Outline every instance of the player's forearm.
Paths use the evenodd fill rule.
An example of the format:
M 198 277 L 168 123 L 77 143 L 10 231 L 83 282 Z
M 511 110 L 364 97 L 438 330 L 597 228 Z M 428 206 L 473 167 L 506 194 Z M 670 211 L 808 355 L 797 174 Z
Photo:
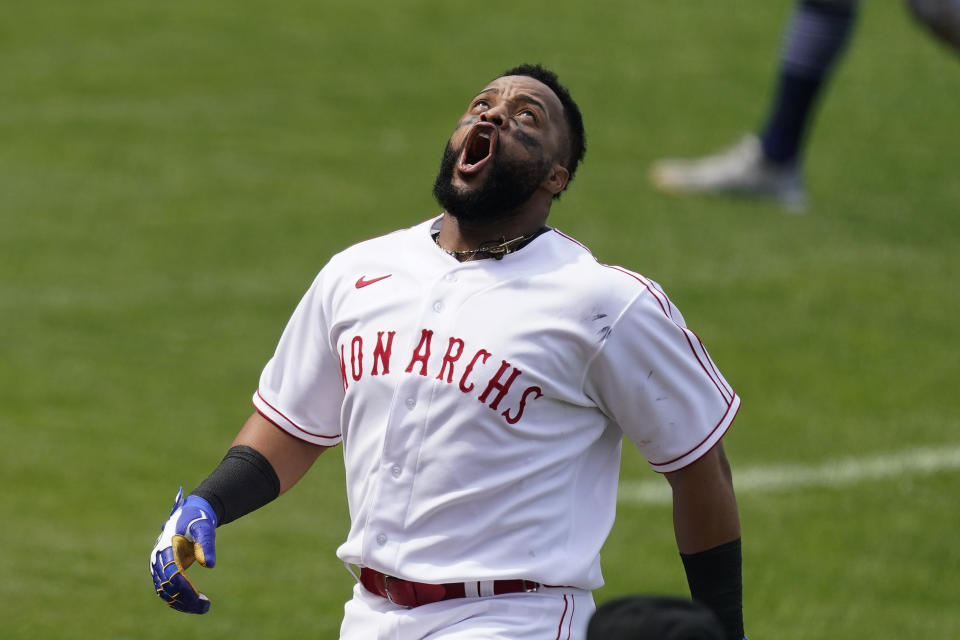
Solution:
M 226 524 L 269 503 L 294 485 L 310 467 L 325 447 L 305 443 L 290 436 L 255 412 L 247 421 L 237 436 L 220 464 L 191 494 L 205 499 L 214 511 L 220 524 Z
M 683 508 L 679 509 L 685 515 L 675 519 L 676 534 L 680 553 L 692 598 L 708 606 L 719 618 L 724 628 L 727 640 L 741 640 L 744 632 L 742 602 L 742 559 L 740 529 L 735 502 L 731 492 L 728 499 L 719 497 L 720 503 L 711 508 L 706 508 L 699 519 Z
M 684 469 L 666 475 L 673 491 L 674 519 L 674 528 L 679 551 L 688 554 L 706 550 L 737 539 L 741 536 L 739 518 L 730 468 L 721 445 L 719 444 L 700 459 Z
M 674 512 L 674 528 L 678 551 L 689 554 L 707 550 L 740 538 L 741 534 L 739 518 L 736 504 L 731 495 L 730 499 L 718 504 L 687 501 L 681 505 L 675 503 Z
M 719 444 L 713 450 L 688 468 L 668 475 L 674 495 L 674 524 L 676 537 L 692 597 L 710 607 L 722 622 L 728 639 L 739 640 L 743 637 L 742 591 L 742 564 L 739 516 L 733 489 L 731 472 L 722 448 Z
M 263 455 L 273 468 L 280 482 L 280 494 L 284 493 L 297 483 L 313 464 L 322 452 L 328 448 L 303 441 L 291 436 L 255 412 L 248 419 L 230 446 L 248 446 Z

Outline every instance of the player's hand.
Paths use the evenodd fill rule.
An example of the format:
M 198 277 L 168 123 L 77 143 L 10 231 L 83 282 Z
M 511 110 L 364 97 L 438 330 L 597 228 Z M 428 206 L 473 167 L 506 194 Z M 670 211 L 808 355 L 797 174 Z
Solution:
M 208 502 L 199 496 L 189 495 L 184 501 L 182 487 L 177 494 L 173 508 L 150 554 L 149 565 L 158 596 L 172 608 L 181 612 L 203 614 L 209 610 L 210 600 L 197 589 L 184 572 L 196 560 L 201 566 L 212 568 L 215 564 L 215 531 L 217 524 L 217 516 Z

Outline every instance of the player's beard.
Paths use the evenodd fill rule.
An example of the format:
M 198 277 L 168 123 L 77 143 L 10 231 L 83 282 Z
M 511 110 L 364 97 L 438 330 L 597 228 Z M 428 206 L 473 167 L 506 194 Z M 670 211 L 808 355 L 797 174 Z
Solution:
M 550 160 L 536 152 L 531 160 L 523 161 L 507 157 L 499 144 L 495 147 L 485 179 L 473 188 L 459 190 L 453 185 L 454 172 L 461 153 L 448 142 L 442 159 L 441 166 L 433 187 L 433 195 L 444 210 L 462 222 L 488 222 L 506 217 L 530 199 L 547 175 L 552 165 Z

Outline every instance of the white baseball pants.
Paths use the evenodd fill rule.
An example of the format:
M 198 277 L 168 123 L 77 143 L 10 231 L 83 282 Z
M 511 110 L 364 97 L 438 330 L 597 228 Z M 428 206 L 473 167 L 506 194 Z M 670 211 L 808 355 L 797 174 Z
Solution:
M 596 608 L 591 592 L 579 589 L 556 587 L 541 587 L 537 593 L 520 593 L 453 599 L 412 608 L 404 608 L 368 591 L 357 583 L 352 599 L 346 603 L 344 619 L 341 628 L 340 640 L 584 640 L 588 621 Z

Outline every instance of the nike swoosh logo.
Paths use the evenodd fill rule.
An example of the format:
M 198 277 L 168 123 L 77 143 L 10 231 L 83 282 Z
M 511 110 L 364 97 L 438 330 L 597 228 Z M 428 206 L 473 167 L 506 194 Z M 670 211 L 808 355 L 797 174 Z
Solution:
M 365 276 L 361 276 L 355 283 L 356 288 L 359 289 L 375 283 L 390 277 L 393 274 L 387 274 L 387 275 L 367 280 L 366 281 Z

